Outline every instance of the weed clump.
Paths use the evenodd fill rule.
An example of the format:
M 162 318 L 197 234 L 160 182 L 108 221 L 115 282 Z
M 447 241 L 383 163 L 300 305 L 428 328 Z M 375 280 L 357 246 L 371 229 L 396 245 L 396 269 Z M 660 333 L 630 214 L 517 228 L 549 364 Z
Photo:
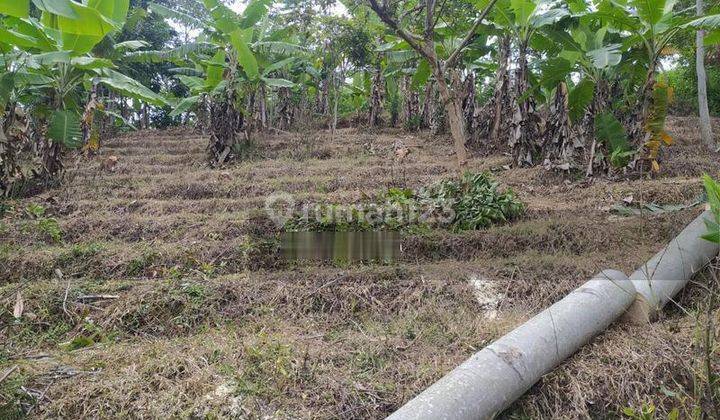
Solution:
M 43 206 L 32 203 L 27 206 L 26 211 L 27 215 L 36 220 L 35 229 L 42 235 L 48 238 L 55 243 L 59 243 L 62 238 L 62 231 L 57 220 L 51 217 L 46 217 L 46 210 Z
M 293 216 L 284 226 L 285 231 L 365 231 L 382 230 L 420 232 L 435 228 L 448 229 L 455 232 L 485 228 L 495 224 L 506 223 L 521 215 L 526 208 L 511 189 L 500 191 L 497 184 L 489 173 L 465 172 L 461 177 L 446 179 L 418 190 L 398 188 L 390 188 L 368 203 L 356 205 L 328 204 L 318 205 L 312 208 L 305 206 L 301 212 Z

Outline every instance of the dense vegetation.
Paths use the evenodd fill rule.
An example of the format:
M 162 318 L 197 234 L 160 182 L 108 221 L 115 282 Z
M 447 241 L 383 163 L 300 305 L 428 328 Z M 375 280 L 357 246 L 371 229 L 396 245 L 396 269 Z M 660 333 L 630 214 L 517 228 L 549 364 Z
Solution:
M 720 39 L 713 30 L 720 25 L 720 16 L 695 17 L 694 10 L 672 0 L 588 1 L 493 0 L 389 3 L 346 1 L 342 13 L 332 2 L 323 0 L 293 1 L 251 0 L 238 14 L 219 0 L 168 2 L 89 0 L 12 1 L 0 1 L 2 66 L 0 98 L 2 112 L 0 189 L 3 195 L 17 195 L 57 181 L 62 175 L 63 155 L 69 150 L 96 151 L 103 137 L 126 126 L 155 127 L 189 123 L 210 136 L 209 157 L 215 165 L 245 156 L 260 131 L 293 130 L 322 124 L 334 132 L 339 123 L 450 131 L 459 165 L 466 163 L 467 150 L 506 149 L 514 155 L 516 165 L 534 165 L 591 175 L 660 170 L 662 147 L 673 142 L 663 127 L 676 84 L 687 109 L 693 93 L 693 74 L 681 67 L 663 75 L 662 60 L 689 61 L 688 41 L 698 29 L 707 28 L 706 46 Z M 715 90 L 715 70 L 710 70 L 710 90 Z M 716 99 L 711 99 L 712 111 L 717 111 Z

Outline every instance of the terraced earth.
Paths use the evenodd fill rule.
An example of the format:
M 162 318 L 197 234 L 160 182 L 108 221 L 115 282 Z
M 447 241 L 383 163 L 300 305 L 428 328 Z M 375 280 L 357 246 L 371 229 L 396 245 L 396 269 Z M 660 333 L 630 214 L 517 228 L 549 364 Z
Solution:
M 631 271 L 657 251 L 701 211 L 701 206 L 666 213 L 623 216 L 610 212 L 611 205 L 624 203 L 691 204 L 703 192 L 697 177 L 705 171 L 717 175 L 720 164 L 702 149 L 690 119 L 674 119 L 671 124 L 678 141 L 665 158 L 662 175 L 651 179 L 577 180 L 539 168 L 510 169 L 507 155 L 476 156 L 469 169 L 492 171 L 503 187 L 512 187 L 529 206 L 526 215 L 511 224 L 458 234 L 439 231 L 403 237 L 401 259 L 391 264 L 321 264 L 284 262 L 278 255 L 277 227 L 263 215 L 264 199 L 275 192 L 288 192 L 299 202 L 355 203 L 393 186 L 419 187 L 455 173 L 449 139 L 394 131 L 371 133 L 346 128 L 332 136 L 326 132 L 265 135 L 249 160 L 222 168 L 209 168 L 205 159 L 205 138 L 188 131 L 138 132 L 108 141 L 98 156 L 71 158 L 65 185 L 27 199 L 5 202 L 0 223 L 0 373 L 13 370 L 0 384 L 0 418 L 30 413 L 32 417 L 379 417 L 387 415 L 479 349 L 561 297 L 605 267 Z M 610 416 L 652 401 L 661 413 L 681 405 L 675 393 L 692 383 L 693 371 L 676 360 L 694 358 L 694 318 L 681 310 L 670 310 L 664 320 L 649 327 L 616 326 L 544 379 L 504 415 L 511 417 L 546 417 Z M 690 308 L 699 300 L 692 287 L 679 301 Z M 401 163 L 394 151 L 406 148 L 411 152 Z M 19 302 L 23 304 L 19 321 L 12 315 Z M 111 155 L 118 158 L 113 169 L 104 164 Z

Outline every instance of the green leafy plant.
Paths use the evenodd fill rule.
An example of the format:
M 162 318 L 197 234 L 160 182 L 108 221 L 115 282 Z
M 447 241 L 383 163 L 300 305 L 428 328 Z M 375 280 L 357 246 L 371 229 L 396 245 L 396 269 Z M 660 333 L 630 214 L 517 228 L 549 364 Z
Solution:
M 450 204 L 456 215 L 450 225 L 452 231 L 473 230 L 488 227 L 493 224 L 506 222 L 520 215 L 524 210 L 524 205 L 518 200 L 513 191 L 509 189 L 504 192 L 498 191 L 498 186 L 489 173 L 479 173 L 465 172 L 461 178 L 442 181 L 420 193 L 420 197 L 424 197 L 439 204 Z
M 42 205 L 39 205 L 34 203 L 30 203 L 26 208 L 26 213 L 32 217 L 37 219 L 44 216 L 46 210 L 45 209 Z
M 611 112 L 606 111 L 596 116 L 595 121 L 595 134 L 597 139 L 601 142 L 606 145 L 610 153 L 610 162 L 614 167 L 619 168 L 627 166 L 634 153 L 624 128 Z
M 708 175 L 706 173 L 703 177 L 703 182 L 713 216 L 713 219 L 705 219 L 705 224 L 709 232 L 701 237 L 704 239 L 716 243 L 720 243 L 720 184 Z
M 45 217 L 46 209 L 41 205 L 30 203 L 25 210 L 28 215 L 36 220 L 36 229 L 42 234 L 46 235 L 54 242 L 60 242 L 62 235 L 62 231 L 56 219 Z
M 497 223 L 505 223 L 522 214 L 525 208 L 511 189 L 499 191 L 498 186 L 489 173 L 480 173 L 466 172 L 461 177 L 448 179 L 418 190 L 395 188 L 391 188 L 378 195 L 377 199 L 359 206 L 345 206 L 337 204 L 326 204 L 317 207 L 315 214 L 297 214 L 284 225 L 286 231 L 358 231 L 381 230 L 421 231 L 434 227 L 446 228 L 456 232 L 485 228 Z M 416 217 L 410 217 L 414 211 Z
M 39 231 L 50 238 L 54 242 L 60 242 L 62 237 L 62 231 L 56 219 L 52 218 L 42 218 L 38 220 L 37 227 Z

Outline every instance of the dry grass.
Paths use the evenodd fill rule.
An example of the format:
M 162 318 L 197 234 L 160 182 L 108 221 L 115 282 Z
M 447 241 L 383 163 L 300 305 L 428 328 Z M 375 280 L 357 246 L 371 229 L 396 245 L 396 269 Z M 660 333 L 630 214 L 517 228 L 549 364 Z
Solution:
M 390 265 L 350 265 L 289 264 L 278 258 L 274 227 L 261 213 L 266 195 L 279 191 L 291 192 L 300 201 L 356 203 L 390 186 L 419 187 L 454 172 L 449 139 L 391 130 L 369 134 L 349 127 L 332 138 L 325 131 L 262 137 L 251 160 L 215 170 L 205 166 L 205 140 L 183 130 L 131 134 L 110 141 L 95 160 L 79 160 L 62 188 L 10 203 L 15 208 L 0 219 L 0 371 L 17 364 L 19 368 L 0 387 L 0 418 L 28 409 L 36 417 L 381 417 L 393 411 L 472 353 L 559 298 L 605 267 L 630 271 L 657 251 L 699 212 L 699 208 L 654 216 L 618 217 L 608 209 L 631 194 L 635 200 L 667 204 L 690 203 L 703 191 L 697 178 L 704 170 L 718 174 L 720 162 L 708 158 L 686 119 L 672 121 L 679 140 L 666 156 L 663 173 L 655 179 L 577 181 L 539 169 L 503 169 L 510 159 L 501 155 L 473 158 L 471 170 L 493 170 L 502 185 L 512 187 L 528 205 L 527 215 L 511 225 L 458 234 L 440 232 L 404 237 L 401 259 Z M 667 412 L 676 403 L 664 390 L 676 391 L 693 378 L 672 357 L 695 358 L 693 318 L 677 310 L 650 328 L 615 327 L 543 380 L 506 415 L 514 417 L 613 417 L 625 407 L 651 401 Z M 32 203 L 46 207 L 45 217 L 57 220 L 63 239 L 55 242 L 24 209 Z M 17 289 L 21 290 L 26 309 L 21 323 L 11 317 Z M 469 279 L 487 279 L 491 299 L 483 302 Z M 120 157 L 115 172 L 101 171 L 100 161 L 111 154 Z M 394 148 L 400 144 L 412 150 L 402 165 L 394 163 Z M 81 297 L 97 293 L 118 298 L 86 302 Z M 700 299 L 691 293 L 685 298 L 688 305 Z

